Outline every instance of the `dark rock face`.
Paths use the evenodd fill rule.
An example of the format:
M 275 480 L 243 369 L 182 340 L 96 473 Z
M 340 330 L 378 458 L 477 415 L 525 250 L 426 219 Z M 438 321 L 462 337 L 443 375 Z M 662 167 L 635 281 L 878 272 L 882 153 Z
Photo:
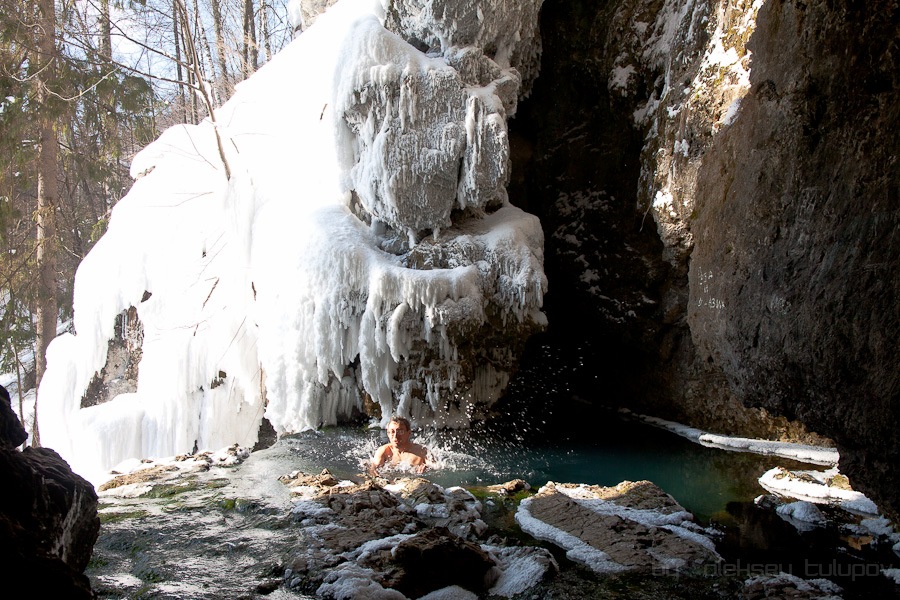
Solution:
M 541 74 L 511 125 L 513 171 L 509 198 L 542 218 L 546 236 L 547 309 L 551 332 L 563 346 L 587 348 L 585 370 L 570 379 L 574 393 L 722 432 L 808 441 L 832 438 L 841 451 L 841 469 L 890 516 L 900 514 L 896 466 L 900 449 L 894 426 L 900 416 L 896 341 L 900 328 L 898 267 L 900 99 L 897 69 L 900 9 L 895 1 L 814 3 L 767 0 L 758 11 L 746 0 L 677 3 L 664 0 L 546 0 L 542 10 L 543 59 Z
M 11 399 L 6 389 L 0 385 L 0 447 L 4 450 L 11 450 L 25 442 L 28 436 L 14 412 L 11 406 Z
M 93 547 L 99 533 L 100 522 L 97 513 L 97 495 L 87 481 L 72 472 L 66 462 L 52 449 L 27 447 L 23 452 L 16 448 L 27 436 L 14 413 L 9 408 L 9 394 L 0 386 L 0 430 L 3 434 L 0 444 L 0 477 L 4 491 L 0 498 L 0 567 L 8 581 L 22 582 L 32 595 L 65 598 L 93 598 L 89 581 L 83 572 L 91 556 Z
M 900 11 L 896 2 L 812 4 L 770 1 L 761 11 L 749 47 L 753 53 L 752 87 L 733 126 L 720 135 L 699 172 L 697 190 L 696 246 L 691 256 L 690 296 L 688 322 L 701 355 L 719 365 L 745 402 L 799 420 L 836 440 L 842 455 L 841 467 L 867 492 L 895 514 L 900 510 L 898 464 L 900 453 L 895 425 L 900 419 L 900 371 L 897 359 L 900 247 L 898 199 L 900 131 L 900 75 L 896 68 Z M 728 308 L 727 319 L 712 315 L 699 304 L 704 296 L 719 298 Z M 705 284 L 700 273 L 711 274 Z

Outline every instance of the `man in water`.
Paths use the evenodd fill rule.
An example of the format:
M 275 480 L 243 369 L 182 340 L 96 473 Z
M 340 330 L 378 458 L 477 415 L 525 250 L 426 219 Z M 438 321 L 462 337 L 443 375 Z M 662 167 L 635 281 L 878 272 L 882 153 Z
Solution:
M 410 442 L 411 428 L 410 423 L 406 418 L 393 416 L 387 426 L 387 434 L 389 442 L 376 450 L 371 460 L 370 472 L 374 475 L 384 466 L 389 465 L 393 467 L 401 466 L 407 466 L 417 473 L 423 473 L 426 468 L 426 462 L 428 455 L 428 449 L 424 446 Z

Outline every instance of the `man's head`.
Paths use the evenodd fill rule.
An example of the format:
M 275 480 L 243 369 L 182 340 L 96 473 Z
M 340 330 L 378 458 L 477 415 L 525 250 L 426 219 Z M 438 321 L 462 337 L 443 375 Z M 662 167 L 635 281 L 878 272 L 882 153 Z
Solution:
M 406 418 L 394 416 L 390 420 L 387 426 L 387 434 L 390 442 L 393 447 L 400 448 L 406 447 L 409 442 L 411 431 L 411 427 L 409 422 Z

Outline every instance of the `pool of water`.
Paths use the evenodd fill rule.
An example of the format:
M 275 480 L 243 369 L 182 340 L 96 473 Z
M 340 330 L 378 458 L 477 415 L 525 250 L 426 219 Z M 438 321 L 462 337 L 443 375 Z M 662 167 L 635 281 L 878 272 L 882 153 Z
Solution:
M 588 434 L 583 429 L 570 434 L 564 431 L 548 432 L 538 427 L 484 426 L 462 431 L 417 431 L 412 439 L 428 446 L 436 459 L 435 466 L 425 476 L 444 487 L 455 485 L 469 486 L 486 485 L 521 478 L 536 488 L 549 481 L 594 484 L 608 486 L 627 480 L 650 480 L 670 494 L 701 521 L 707 521 L 731 502 L 746 502 L 765 492 L 756 481 L 762 473 L 777 465 L 793 469 L 822 468 L 781 458 L 709 448 L 694 443 L 673 433 L 609 413 L 592 424 Z M 377 446 L 388 441 L 382 430 L 357 427 L 336 427 L 282 438 L 282 443 L 289 444 L 298 469 L 313 472 L 327 468 L 338 477 L 349 478 L 360 473 Z
M 793 470 L 820 470 L 826 467 L 783 458 L 705 447 L 665 430 L 603 410 L 577 413 L 558 410 L 518 414 L 460 431 L 419 430 L 412 439 L 429 447 L 435 458 L 435 467 L 424 476 L 443 486 L 481 486 L 522 478 L 535 489 L 549 481 L 611 486 L 625 480 L 650 480 L 671 495 L 703 524 L 712 524 L 721 533 L 716 546 L 730 568 L 741 577 L 779 571 L 804 577 L 825 576 L 842 586 L 846 599 L 900 598 L 900 589 L 883 576 L 856 577 L 859 569 L 897 568 L 897 558 L 888 545 L 855 544 L 837 524 L 848 518 L 837 509 L 826 511 L 832 524 L 803 533 L 770 510 L 761 510 L 752 500 L 765 492 L 757 480 L 766 471 L 778 465 Z M 326 467 L 339 478 L 358 479 L 375 449 L 388 440 L 382 430 L 359 427 L 336 427 L 282 438 L 278 443 L 287 446 L 285 467 L 314 473 Z

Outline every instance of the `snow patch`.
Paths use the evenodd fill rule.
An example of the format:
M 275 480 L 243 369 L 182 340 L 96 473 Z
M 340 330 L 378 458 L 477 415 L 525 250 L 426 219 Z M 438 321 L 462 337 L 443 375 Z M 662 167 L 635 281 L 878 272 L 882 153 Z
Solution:
M 601 574 L 624 572 L 626 567 L 612 560 L 609 555 L 593 547 L 574 536 L 562 530 L 537 519 L 530 514 L 529 507 L 534 497 L 524 499 L 520 504 L 515 516 L 516 521 L 523 531 L 537 539 L 553 543 L 566 550 L 566 556 L 573 561 L 578 562 Z
M 766 455 L 773 455 L 821 465 L 836 465 L 839 459 L 839 455 L 836 449 L 789 442 L 772 441 L 714 434 L 682 424 L 654 417 L 632 413 L 624 408 L 620 413 L 640 420 L 652 425 L 665 429 L 708 447 L 713 447 L 728 450 L 750 452 Z
M 876 505 L 862 493 L 827 485 L 826 480 L 837 473 L 836 469 L 823 472 L 815 471 L 805 471 L 794 474 L 780 467 L 775 467 L 762 475 L 759 479 L 760 486 L 773 493 L 813 503 L 824 503 L 836 505 L 851 512 L 867 515 L 878 515 L 878 510 Z M 800 475 L 806 475 L 801 479 Z
M 826 523 L 826 519 L 819 509 L 812 503 L 805 501 L 797 501 L 791 503 L 780 505 L 776 508 L 777 514 L 789 523 L 793 524 L 799 531 L 809 531 L 818 527 L 823 527 Z

